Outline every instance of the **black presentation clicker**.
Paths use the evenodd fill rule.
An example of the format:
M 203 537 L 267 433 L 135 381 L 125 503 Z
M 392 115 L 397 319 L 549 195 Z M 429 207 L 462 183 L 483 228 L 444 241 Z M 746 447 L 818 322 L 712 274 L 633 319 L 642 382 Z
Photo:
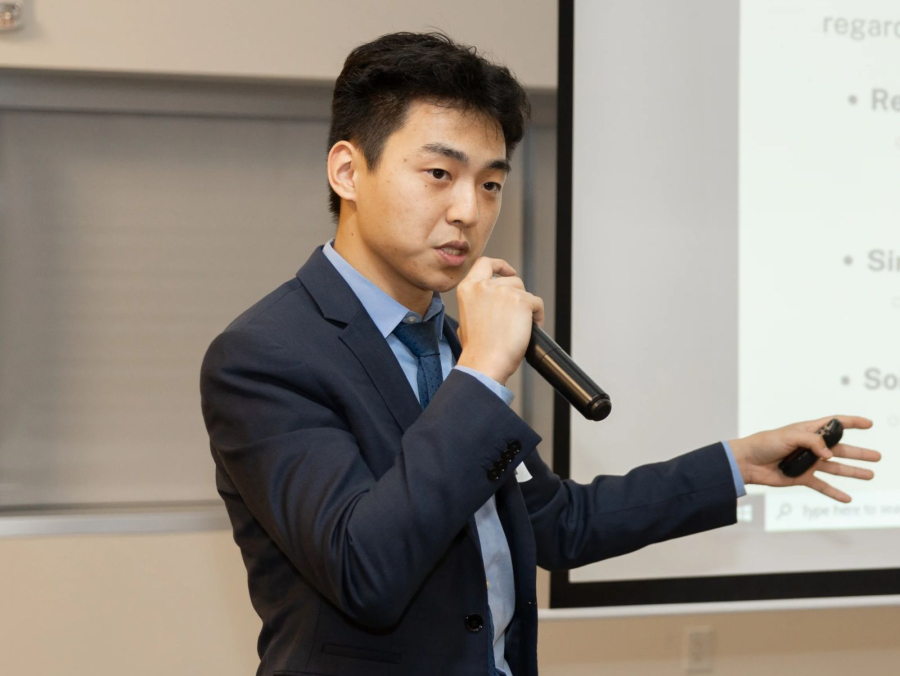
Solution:
M 779 463 L 779 469 L 787 476 L 793 478 L 800 476 L 812 466 L 819 457 L 808 448 L 798 448 Z M 834 418 L 815 432 L 822 435 L 828 448 L 832 448 L 842 439 L 843 427 L 838 419 Z

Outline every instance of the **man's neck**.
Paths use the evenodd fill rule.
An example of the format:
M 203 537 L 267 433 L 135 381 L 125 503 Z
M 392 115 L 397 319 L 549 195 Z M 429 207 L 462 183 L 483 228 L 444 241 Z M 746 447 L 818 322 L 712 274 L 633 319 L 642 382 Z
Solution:
M 362 243 L 362 238 L 353 234 L 353 228 L 342 222 L 339 226 L 334 241 L 333 247 L 352 267 L 392 298 L 414 312 L 424 316 L 431 303 L 433 292 L 417 288 L 411 286 L 387 264 L 369 251 Z

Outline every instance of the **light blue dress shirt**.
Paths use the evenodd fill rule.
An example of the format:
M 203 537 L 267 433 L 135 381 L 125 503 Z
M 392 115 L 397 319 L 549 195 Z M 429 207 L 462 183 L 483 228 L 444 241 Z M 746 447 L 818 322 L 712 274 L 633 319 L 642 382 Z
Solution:
M 444 307 L 439 294 L 435 293 L 424 317 L 410 310 L 392 298 L 354 268 L 334 249 L 332 240 L 324 246 L 323 253 L 351 288 L 391 348 L 410 384 L 412 390 L 418 400 L 417 369 L 418 359 L 392 332 L 402 322 L 409 323 L 434 319 L 438 333 L 443 378 L 447 377 L 451 369 L 455 368 L 472 375 L 509 405 L 514 397 L 511 391 L 479 371 L 456 365 L 449 345 L 443 335 Z M 504 655 L 506 629 L 511 621 L 515 606 L 514 574 L 508 544 L 496 508 L 496 499 L 492 496 L 474 515 L 481 547 L 487 584 L 489 608 L 493 630 L 495 668 L 499 676 L 512 676 Z M 745 495 L 746 491 L 729 443 L 723 442 L 731 468 L 738 497 Z

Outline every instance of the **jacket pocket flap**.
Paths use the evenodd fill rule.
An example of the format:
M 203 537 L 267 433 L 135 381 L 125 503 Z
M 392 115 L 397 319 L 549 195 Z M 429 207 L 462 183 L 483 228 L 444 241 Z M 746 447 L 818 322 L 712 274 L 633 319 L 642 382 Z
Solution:
M 401 663 L 401 654 L 395 652 L 325 643 L 322 646 L 322 652 L 334 655 L 359 659 L 397 664 Z

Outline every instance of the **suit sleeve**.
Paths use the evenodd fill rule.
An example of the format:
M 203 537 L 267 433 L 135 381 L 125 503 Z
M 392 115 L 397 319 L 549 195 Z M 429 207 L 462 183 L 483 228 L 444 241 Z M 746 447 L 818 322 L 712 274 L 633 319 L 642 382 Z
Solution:
M 335 404 L 329 403 L 308 367 L 266 338 L 243 329 L 223 333 L 209 346 L 201 371 L 201 405 L 215 458 L 254 517 L 297 569 L 320 592 L 353 619 L 371 627 L 388 627 L 396 622 L 423 581 L 470 518 L 501 485 L 487 475 L 510 441 L 519 441 L 522 450 L 505 471 L 510 472 L 541 440 L 503 401 L 467 373 L 451 373 L 426 409 L 404 434 L 393 466 L 377 480 L 361 456 L 357 441 Z
M 535 535 L 538 565 L 549 570 L 566 570 L 634 551 L 647 545 L 736 523 L 736 491 L 728 461 L 720 442 L 667 461 L 640 466 L 623 476 L 596 476 L 589 485 L 560 479 L 535 452 L 525 459 L 525 465 L 534 478 L 521 485 Z

